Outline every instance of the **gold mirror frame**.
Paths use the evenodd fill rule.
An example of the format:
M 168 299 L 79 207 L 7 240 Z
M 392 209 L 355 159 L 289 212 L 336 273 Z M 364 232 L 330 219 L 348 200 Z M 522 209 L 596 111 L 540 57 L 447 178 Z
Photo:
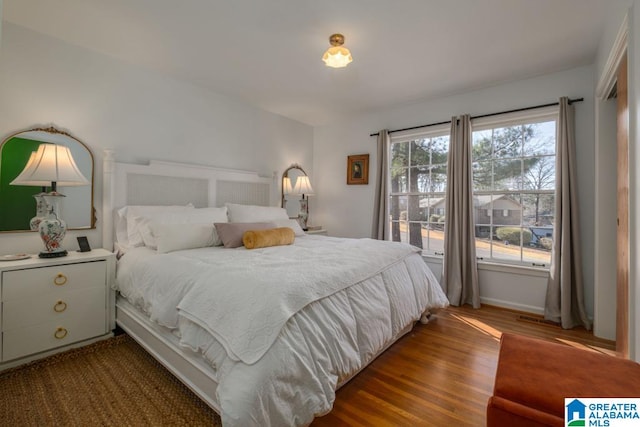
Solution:
M 69 226 L 68 230 L 89 229 L 95 229 L 97 220 L 96 216 L 96 212 L 94 204 L 94 187 L 95 165 L 95 160 L 91 149 L 83 142 L 68 132 L 63 130 L 58 129 L 53 126 L 47 127 L 36 127 L 18 131 L 7 136 L 0 144 L 0 169 L 2 166 L 2 152 L 5 145 L 15 137 L 19 137 L 23 134 L 28 134 L 32 132 L 42 132 L 67 138 L 72 142 L 78 143 L 88 153 L 91 163 L 91 175 L 90 180 L 91 184 L 90 193 L 90 225 L 88 226 L 79 227 Z M 0 233 L 25 232 L 33 232 L 33 230 L 27 229 L 17 229 L 15 230 L 0 230 Z M 2 204 L 2 196 L 0 193 L 0 204 Z M 35 202 L 34 204 L 34 215 L 35 213 Z M 50 141 L 41 141 L 44 142 L 52 142 Z
M 299 170 L 306 176 L 308 175 L 307 174 L 303 168 L 298 164 L 294 163 L 286 169 L 283 173 L 280 181 L 281 185 L 281 207 L 284 208 L 285 206 L 284 184 L 284 178 L 288 178 L 289 176 L 289 171 L 293 170 L 294 169 Z

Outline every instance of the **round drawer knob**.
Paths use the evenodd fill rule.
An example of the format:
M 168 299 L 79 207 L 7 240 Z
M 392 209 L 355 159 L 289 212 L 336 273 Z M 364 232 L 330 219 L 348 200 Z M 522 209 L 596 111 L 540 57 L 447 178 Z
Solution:
M 67 283 L 67 278 L 64 274 L 60 273 L 58 273 L 54 279 L 54 284 L 58 286 L 61 286 Z
M 62 327 L 58 327 L 55 332 L 54 335 L 56 339 L 62 339 L 66 337 L 68 333 L 68 332 L 66 329 Z
M 66 302 L 60 300 L 53 306 L 54 311 L 60 313 L 66 310 L 67 306 Z

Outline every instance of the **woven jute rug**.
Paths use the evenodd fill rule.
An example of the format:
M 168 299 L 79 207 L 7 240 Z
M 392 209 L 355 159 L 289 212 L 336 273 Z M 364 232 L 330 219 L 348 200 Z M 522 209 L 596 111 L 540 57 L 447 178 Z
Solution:
M 0 426 L 220 426 L 220 420 L 217 414 L 198 398 L 128 336 L 123 334 L 85 347 L 68 351 L 0 373 Z

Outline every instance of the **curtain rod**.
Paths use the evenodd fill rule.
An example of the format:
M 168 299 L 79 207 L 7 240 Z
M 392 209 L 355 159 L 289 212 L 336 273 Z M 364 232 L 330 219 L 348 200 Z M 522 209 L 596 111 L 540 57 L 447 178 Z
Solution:
M 505 114 L 525 111 L 535 109 L 548 107 L 555 106 L 559 105 L 559 102 L 551 103 L 527 107 L 492 113 L 481 115 L 476 116 L 472 116 L 471 119 L 485 118 L 488 117 Z M 389 131 L 389 134 L 398 132 L 411 130 L 441 125 L 452 123 L 450 120 L 446 121 L 411 127 L 400 129 L 393 130 Z M 579 98 L 575 99 L 569 99 L 568 102 L 570 104 L 584 101 L 584 98 Z M 370 134 L 370 136 L 378 136 L 379 132 Z

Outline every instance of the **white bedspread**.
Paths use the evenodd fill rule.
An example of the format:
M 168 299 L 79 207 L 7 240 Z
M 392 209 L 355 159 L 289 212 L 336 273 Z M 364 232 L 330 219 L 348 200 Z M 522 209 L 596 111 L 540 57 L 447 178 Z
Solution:
M 241 250 L 223 258 L 228 259 L 222 272 L 218 267 L 219 260 L 213 260 L 200 256 L 188 262 L 197 263 L 198 277 L 193 276 L 194 284 L 178 305 L 179 314 L 192 321 L 209 332 L 223 345 L 229 356 L 249 364 L 255 363 L 267 352 L 290 317 L 307 305 L 375 275 L 420 249 L 403 243 L 392 243 L 369 239 L 323 239 L 310 241 L 302 239 L 298 245 L 265 248 L 261 250 Z M 183 269 L 195 269 L 196 265 L 184 264 Z M 168 270 L 158 274 L 171 274 Z M 218 296 L 225 292 L 224 300 Z M 163 265 L 157 265 L 159 269 L 164 270 Z
M 289 247 L 264 248 L 259 250 L 207 248 L 157 255 L 143 247 L 127 253 L 118 263 L 117 285 L 122 295 L 149 314 L 151 319 L 178 332 L 183 346 L 201 352 L 214 369 L 219 385 L 217 391 L 224 426 L 296 426 L 309 424 L 314 418 L 331 410 L 337 385 L 367 364 L 408 325 L 418 319 L 425 309 L 447 306 L 448 302 L 437 281 L 418 253 L 405 245 L 371 241 L 304 236 Z M 186 314 L 185 307 L 195 300 L 211 305 L 218 314 Z M 251 336 L 245 341 L 231 338 L 235 324 L 248 324 Z M 248 277 L 244 273 L 263 271 L 249 266 L 274 264 L 278 273 Z M 267 326 L 254 312 L 268 315 L 274 305 L 282 311 Z M 320 271 L 327 274 L 311 272 L 310 256 L 321 257 Z M 272 299 L 277 291 L 292 294 L 287 303 L 277 303 Z M 383 262 L 379 246 L 391 247 L 391 258 Z M 312 277 L 319 278 L 330 287 L 325 291 L 310 282 Z M 346 259 L 336 256 L 339 247 L 347 248 Z M 220 318 L 231 323 L 219 331 L 217 323 Z M 294 290 L 302 288 L 312 289 L 301 296 Z M 249 352 L 234 345 L 245 342 Z M 290 286 L 278 284 L 292 279 Z M 367 268 L 363 265 L 368 257 L 371 262 Z M 291 264 L 300 264 L 301 269 L 291 268 Z M 214 290 L 209 297 L 204 288 Z M 247 300 L 246 307 L 241 307 L 243 298 Z M 267 307 L 259 307 L 258 302 L 265 302 Z M 275 287 L 264 293 L 264 287 Z

